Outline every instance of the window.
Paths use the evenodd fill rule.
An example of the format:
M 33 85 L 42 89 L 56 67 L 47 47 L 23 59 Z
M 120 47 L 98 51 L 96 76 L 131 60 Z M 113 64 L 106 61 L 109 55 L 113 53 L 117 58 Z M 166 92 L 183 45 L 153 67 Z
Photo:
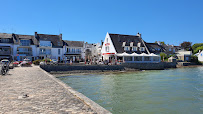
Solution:
M 134 57 L 134 61 L 142 61 L 142 57 L 141 57 L 137 56 L 139 57 Z
M 77 50 L 76 48 L 76 53 L 81 53 L 81 49 L 79 47 Z
M 150 57 L 144 57 L 144 61 L 150 61 Z
M 69 52 L 69 48 L 67 48 L 67 54 Z
M 132 57 L 126 56 L 124 57 L 124 61 L 132 61 Z
M 9 39 L 1 39 L 1 42 L 4 43 L 8 43 L 9 41 Z
M 51 49 L 40 48 L 40 52 L 38 53 L 42 54 L 51 55 Z
M 129 51 L 130 49 L 130 47 L 126 46 L 124 48 L 125 51 Z
M 68 52 L 71 53 L 71 48 L 68 48 Z
M 51 47 L 51 41 L 40 41 L 40 46 L 43 47 Z
M 30 44 L 30 40 L 20 40 L 20 45 L 23 46 L 29 46 Z
M 169 51 L 171 51 L 171 48 L 169 48 Z
M 137 47 L 133 47 L 132 49 L 133 51 L 137 51 Z
M 75 48 L 72 48 L 72 53 L 75 53 Z
M 106 52 L 109 52 L 109 46 L 106 46 L 105 48 Z
M 32 51 L 32 48 L 18 48 L 18 51 L 21 52 L 27 52 Z
M 58 55 L 60 55 L 60 49 L 58 49 Z
M 144 47 L 140 47 L 140 51 L 145 51 L 145 48 Z
M 108 42 L 108 37 L 106 41 Z
M 154 56 L 153 59 L 153 61 L 159 61 L 159 57 Z

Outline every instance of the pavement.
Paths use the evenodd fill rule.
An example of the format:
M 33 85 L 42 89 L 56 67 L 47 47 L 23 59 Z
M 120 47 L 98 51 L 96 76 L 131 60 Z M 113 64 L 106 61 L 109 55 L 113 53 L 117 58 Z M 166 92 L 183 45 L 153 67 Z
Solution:
M 0 74 L 0 114 L 23 114 L 27 113 L 32 114 L 39 114 L 37 113 L 46 114 L 81 114 L 85 113 L 86 114 L 90 114 L 97 113 L 96 111 L 91 108 L 91 106 L 86 103 L 79 98 L 68 90 L 68 89 L 63 86 L 54 79 L 49 76 L 45 71 L 43 72 L 38 66 L 35 66 L 31 67 L 17 67 L 13 69 L 10 70 L 6 76 L 1 76 Z

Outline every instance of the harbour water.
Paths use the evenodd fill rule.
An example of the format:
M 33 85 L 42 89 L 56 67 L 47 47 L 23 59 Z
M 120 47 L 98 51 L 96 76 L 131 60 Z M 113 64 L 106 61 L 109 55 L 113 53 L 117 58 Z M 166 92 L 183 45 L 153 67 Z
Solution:
M 181 114 L 179 113 L 188 114 L 203 114 L 203 67 L 196 67 L 194 68 L 182 68 L 165 70 L 149 71 L 144 71 L 129 73 L 103 74 L 99 74 L 72 76 L 60 77 L 59 79 L 66 83 L 74 89 L 80 92 L 111 112 L 117 114 L 128 114 L 139 113 L 144 114 L 148 113 L 153 114 L 161 113 L 168 114 Z

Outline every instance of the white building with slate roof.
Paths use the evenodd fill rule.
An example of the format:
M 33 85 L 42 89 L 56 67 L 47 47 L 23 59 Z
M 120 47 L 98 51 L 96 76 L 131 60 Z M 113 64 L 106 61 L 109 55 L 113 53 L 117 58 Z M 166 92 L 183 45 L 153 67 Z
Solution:
M 120 61 L 128 63 L 143 62 L 160 62 L 160 56 L 152 53 L 151 54 L 146 44 L 143 40 L 142 41 L 141 34 L 138 33 L 137 35 L 129 35 L 115 34 L 107 33 L 101 50 L 103 60 L 107 60 L 110 62 L 115 60 L 116 61 Z

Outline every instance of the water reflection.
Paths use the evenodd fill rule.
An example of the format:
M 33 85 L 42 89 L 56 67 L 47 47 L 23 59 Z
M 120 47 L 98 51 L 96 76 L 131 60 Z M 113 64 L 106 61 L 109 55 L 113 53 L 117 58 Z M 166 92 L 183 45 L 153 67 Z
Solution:
M 76 90 L 82 93 L 102 106 L 113 113 L 157 113 L 202 113 L 203 111 L 203 67 L 198 67 L 196 68 L 188 68 L 174 69 L 158 71 L 149 71 L 129 73 L 125 73 L 104 75 L 94 75 L 72 76 L 62 77 L 58 79 L 60 79 L 72 87 Z

